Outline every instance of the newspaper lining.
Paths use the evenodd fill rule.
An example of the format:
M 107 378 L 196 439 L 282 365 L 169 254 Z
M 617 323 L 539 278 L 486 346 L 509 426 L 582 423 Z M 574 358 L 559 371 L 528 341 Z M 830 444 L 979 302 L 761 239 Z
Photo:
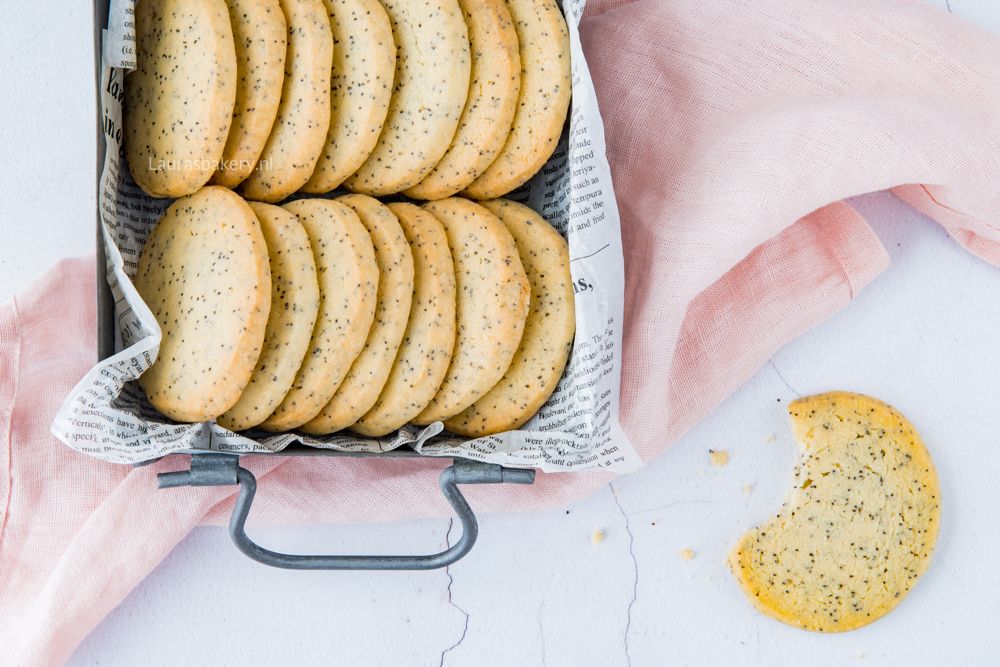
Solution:
M 624 278 L 618 211 L 606 158 L 603 125 L 577 31 L 586 0 L 564 1 L 571 42 L 573 99 L 569 127 L 551 159 L 531 181 L 508 198 L 526 203 L 545 217 L 568 239 L 576 303 L 577 333 L 569 364 L 553 396 L 533 419 L 519 430 L 469 441 L 444 432 L 440 422 L 424 428 L 408 426 L 387 438 L 366 438 L 347 432 L 324 437 L 255 432 L 237 435 L 213 423 L 177 424 L 165 419 L 152 408 L 134 380 L 154 362 L 161 335 L 154 318 L 130 282 L 146 236 L 170 202 L 150 198 L 133 183 L 122 153 L 122 106 L 124 73 L 135 65 L 133 0 L 112 0 L 104 38 L 101 91 L 101 107 L 107 150 L 100 182 L 99 203 L 107 261 L 107 276 L 115 302 L 115 355 L 99 363 L 77 385 L 61 407 L 51 428 L 56 436 L 75 450 L 115 463 L 138 463 L 171 453 L 207 450 L 244 453 L 276 452 L 293 443 L 345 451 L 385 452 L 407 444 L 426 456 L 467 458 L 515 467 L 535 467 L 549 472 L 594 469 L 627 472 L 643 465 L 618 424 Z

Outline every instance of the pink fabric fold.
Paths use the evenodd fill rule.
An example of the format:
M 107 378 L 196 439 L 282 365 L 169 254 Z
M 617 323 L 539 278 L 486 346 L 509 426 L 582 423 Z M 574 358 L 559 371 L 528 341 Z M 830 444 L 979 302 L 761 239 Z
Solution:
M 691 302 L 750 252 L 807 214 L 821 224 L 836 211 L 819 207 L 857 194 L 897 187 L 899 195 L 945 225 L 956 240 L 989 261 L 998 261 L 1000 192 L 994 176 L 1000 166 L 1000 75 L 997 40 L 919 1 L 799 0 L 672 2 L 637 0 L 593 2 L 583 28 L 583 41 L 607 126 L 608 153 L 622 215 L 626 265 L 626 313 L 622 421 L 644 458 L 656 453 L 673 423 L 691 423 L 671 400 L 669 382 Z M 762 361 L 776 347 L 769 335 L 736 326 L 725 336 L 735 355 Z M 877 241 L 871 234 L 855 254 L 875 262 Z M 719 396 L 716 387 L 702 385 L 686 389 Z M 711 322 L 717 310 L 709 305 L 704 315 Z M 789 311 L 802 306 L 783 296 Z M 783 263 L 790 246 L 775 259 Z
M 620 206 L 626 265 L 626 311 L 622 406 L 622 426 L 645 460 L 652 458 L 715 408 L 783 344 L 841 309 L 888 265 L 888 256 L 864 220 L 843 199 L 884 188 L 942 224 L 956 241 L 987 261 L 1000 265 L 1000 70 L 1000 41 L 920 2 L 905 0 L 705 0 L 686 2 L 591 0 L 580 30 L 606 122 L 608 152 Z M 64 396 L 95 360 L 94 261 L 65 260 L 32 289 L 0 310 L 0 665 L 60 664 L 95 625 L 197 524 L 227 521 L 234 488 L 155 490 L 155 473 L 181 466 L 171 458 L 144 469 L 110 465 L 76 454 L 49 436 L 49 424 Z M 440 461 L 287 459 L 254 456 L 247 462 L 261 482 L 252 520 L 259 523 L 377 521 L 448 514 L 435 489 Z M 478 511 L 526 511 L 571 502 L 601 488 L 611 478 L 603 473 L 540 475 L 535 486 L 475 487 L 467 492 Z

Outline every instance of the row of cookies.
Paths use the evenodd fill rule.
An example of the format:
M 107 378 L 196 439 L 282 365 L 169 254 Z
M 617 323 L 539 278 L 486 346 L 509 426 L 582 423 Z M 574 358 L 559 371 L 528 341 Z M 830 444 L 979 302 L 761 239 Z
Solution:
M 298 199 L 282 206 L 246 201 L 225 187 L 209 186 L 173 202 L 153 229 L 140 257 L 134 284 L 163 332 L 158 357 L 139 381 L 152 405 L 172 420 L 194 422 L 213 420 L 234 432 L 254 428 L 322 435 L 348 428 L 367 437 L 385 435 L 408 423 L 423 425 L 441 421 L 455 434 L 479 436 L 515 429 L 530 419 L 551 395 L 563 373 L 575 333 L 574 297 L 566 242 L 552 226 L 526 206 L 502 199 L 478 203 L 455 197 L 418 205 L 401 202 L 385 205 L 366 195 Z
M 137 0 L 135 10 L 137 69 L 125 77 L 124 121 L 126 156 L 135 182 L 152 197 L 175 197 L 191 194 L 209 182 L 238 190 L 248 199 L 276 203 L 296 192 L 325 194 L 339 187 L 374 196 L 404 192 L 413 199 L 436 200 L 460 193 L 479 200 L 498 198 L 523 184 L 539 170 L 555 150 L 569 107 L 571 88 L 569 42 L 566 22 L 554 0 Z

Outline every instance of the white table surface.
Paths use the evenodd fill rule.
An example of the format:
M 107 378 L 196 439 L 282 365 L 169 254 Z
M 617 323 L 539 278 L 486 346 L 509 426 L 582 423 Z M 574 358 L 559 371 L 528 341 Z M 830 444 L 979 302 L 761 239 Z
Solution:
M 887 195 L 861 197 L 854 203 L 872 223 L 892 255 L 893 265 L 846 310 L 786 347 L 712 416 L 645 469 L 574 505 L 541 514 L 482 516 L 480 541 L 470 555 L 447 571 L 423 573 L 320 573 L 276 571 L 256 564 L 236 552 L 222 528 L 197 529 L 83 642 L 70 665 L 260 664 L 303 665 L 707 665 L 984 664 L 1000 660 L 1000 576 L 1000 535 L 995 517 L 1000 503 L 999 361 L 1000 272 L 959 249 L 938 227 Z M 842 635 L 823 636 L 792 629 L 753 611 L 725 567 L 725 554 L 742 532 L 775 512 L 786 490 L 795 453 L 784 410 L 789 399 L 835 387 L 870 393 L 895 403 L 916 422 L 935 458 L 943 487 L 943 524 L 932 569 L 897 610 L 870 627 Z M 69 3 L 6 3 L 0 90 L 19 92 L 0 96 L 0 183 L 4 183 L 0 204 L 0 299 L 20 289 L 60 257 L 93 252 L 93 102 L 89 3 Z M 352 552 L 434 550 L 445 544 L 448 520 L 423 520 L 383 526 L 256 530 L 259 541 L 291 550 Z M 992 0 L 950 0 L 951 10 L 1000 33 L 1000 6 Z M 723 468 L 709 466 L 708 449 L 728 449 L 732 461 Z M 599 545 L 590 536 L 599 529 L 607 536 Z M 687 547 L 696 553 L 688 562 L 678 554 Z

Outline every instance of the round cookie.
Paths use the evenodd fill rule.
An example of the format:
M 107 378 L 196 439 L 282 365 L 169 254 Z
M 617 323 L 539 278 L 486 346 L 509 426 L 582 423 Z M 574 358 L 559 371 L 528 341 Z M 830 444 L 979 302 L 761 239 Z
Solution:
M 341 203 L 324 199 L 304 199 L 288 203 L 282 208 L 296 215 L 308 235 L 317 269 L 320 297 L 319 311 L 308 350 L 291 388 L 273 414 L 260 425 L 264 430 L 283 431 L 299 427 L 317 415 L 335 393 L 363 347 L 374 319 L 379 273 L 371 238 L 353 210 Z
M 302 188 L 302 192 L 319 194 L 332 191 L 359 168 L 371 153 L 380 135 L 388 112 L 396 64 L 396 49 L 388 16 L 378 0 L 324 0 L 331 24 L 335 44 L 331 84 L 331 116 L 325 147 L 310 178 Z
M 289 28 L 284 78 L 277 115 L 257 166 L 240 187 L 246 198 L 267 202 L 279 202 L 307 183 L 323 150 L 330 119 L 330 86 L 333 42 L 330 22 L 322 0 L 279 0 Z
M 410 203 L 394 203 L 387 206 L 397 217 L 412 251 L 414 268 L 414 285 L 413 298 L 405 333 L 390 374 L 374 406 L 352 426 L 352 430 L 365 436 L 383 436 L 401 427 L 422 411 L 435 395 L 447 372 L 454 348 L 456 328 L 455 312 L 456 308 L 454 268 L 444 228 L 433 215 Z
M 453 195 L 471 184 L 493 162 L 509 136 L 521 85 L 521 65 L 517 35 L 511 15 L 505 0 L 459 0 L 469 31 L 472 57 L 471 76 L 469 95 L 456 134 L 443 158 L 421 182 L 405 191 L 408 196 L 418 199 L 436 200 Z
M 776 517 L 744 535 L 730 554 L 729 564 L 749 600 L 761 611 L 789 625 L 820 632 L 841 632 L 867 625 L 893 610 L 928 568 L 938 533 L 941 492 L 933 463 L 915 428 L 901 413 L 876 398 L 844 392 L 834 392 L 797 400 L 788 407 L 795 436 L 801 451 L 791 492 Z
M 287 43 L 287 26 L 278 0 L 226 0 L 234 39 L 237 68 L 237 84 L 232 122 L 219 167 L 212 177 L 211 183 L 234 188 L 250 175 L 264 147 L 277 114 L 283 80 Z
M 414 289 L 414 265 L 409 245 L 396 217 L 388 208 L 371 197 L 356 194 L 341 197 L 336 201 L 353 209 L 370 235 L 378 268 L 379 277 L 374 319 L 363 348 L 330 401 L 315 417 L 300 428 L 303 432 L 313 434 L 328 434 L 351 426 L 375 404 L 390 373 L 406 328 Z
M 510 366 L 496 385 L 467 409 L 444 422 L 449 431 L 462 435 L 479 437 L 516 429 L 533 417 L 553 393 L 564 371 L 574 339 L 576 325 L 574 292 L 570 270 L 569 250 L 565 239 L 537 213 L 526 206 L 505 200 L 493 200 L 481 204 L 500 218 L 513 237 L 531 287 L 530 307 L 520 344 Z
M 440 388 L 428 406 L 411 421 L 423 425 L 445 420 L 465 410 L 497 384 L 509 367 L 520 342 L 529 309 L 530 287 L 512 235 L 496 215 L 476 203 L 460 198 L 449 198 L 425 204 L 424 209 L 436 217 L 445 228 L 455 267 L 457 328 L 455 349 L 448 370 Z
M 257 219 L 247 203 L 226 188 L 211 186 L 173 202 L 153 229 L 141 253 L 133 284 L 159 324 L 162 336 L 155 363 L 138 378 L 151 404 L 166 417 L 181 422 L 199 422 L 214 419 L 235 404 L 249 381 L 263 344 L 270 306 L 271 284 L 266 244 Z
M 447 150 L 456 131 L 468 95 L 471 62 L 468 31 L 457 0 L 382 0 L 391 23 L 394 40 L 398 50 L 393 92 L 383 130 L 371 154 L 354 175 L 345 181 L 344 186 L 352 191 L 376 196 L 399 192 L 416 184 L 433 169 Z
M 217 419 L 217 423 L 231 431 L 241 431 L 257 425 L 273 413 L 290 389 L 310 344 L 312 332 L 318 316 L 320 298 L 316 267 L 308 236 L 295 215 L 277 206 L 259 203 L 249 203 L 261 226 L 268 252 L 271 278 L 271 308 L 267 323 L 262 350 L 250 380 L 236 404 Z
M 528 181 L 545 163 L 555 150 L 569 109 L 571 93 L 570 48 L 566 22 L 555 0 L 507 0 L 515 23 L 520 49 L 522 76 L 520 95 L 510 134 L 496 159 L 463 193 L 477 199 L 490 199 L 502 196 Z
M 125 76 L 124 123 L 126 156 L 134 181 L 152 197 L 178 197 L 194 193 L 211 178 L 222 155 L 231 126 L 237 87 L 237 68 L 235 47 L 225 0 L 139 0 L 135 5 L 136 70 Z

